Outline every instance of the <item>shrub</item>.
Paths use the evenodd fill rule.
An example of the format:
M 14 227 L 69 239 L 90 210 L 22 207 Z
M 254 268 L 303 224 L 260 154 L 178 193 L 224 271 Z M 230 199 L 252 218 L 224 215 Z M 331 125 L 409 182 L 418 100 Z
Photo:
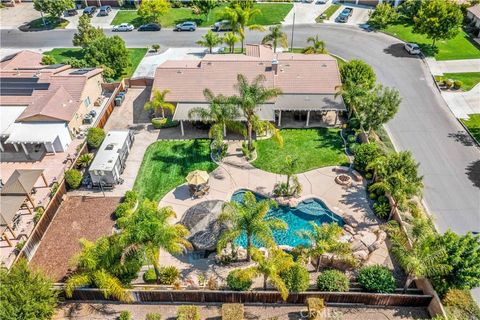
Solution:
M 71 169 L 66 171 L 65 172 L 65 178 L 66 182 L 70 189 L 77 189 L 81 185 L 82 179 L 82 174 L 79 170 L 75 169 Z
M 224 320 L 243 320 L 244 318 L 244 308 L 243 304 L 235 303 L 229 303 L 227 304 L 223 304 L 222 307 L 222 314 L 221 319 Z
M 237 269 L 230 272 L 227 277 L 227 284 L 230 289 L 236 291 L 244 291 L 249 290 L 253 282 L 249 274 L 243 270 L 241 269 Z
M 459 89 L 463 86 L 463 82 L 459 80 L 455 80 L 454 83 L 454 87 L 455 89 Z
M 167 285 L 172 285 L 176 282 L 180 275 L 180 273 L 178 269 L 174 266 L 167 266 L 169 267 L 164 267 L 160 268 L 159 272 L 160 274 L 160 284 Z
M 347 138 L 347 142 L 352 143 L 356 143 L 357 139 L 356 135 L 349 135 Z
M 301 292 L 306 291 L 309 287 L 309 273 L 307 269 L 302 264 L 297 262 L 292 267 L 287 270 L 280 273 L 281 278 L 284 280 L 286 286 L 290 292 Z
M 25 240 L 21 240 L 23 241 L 19 241 L 15 246 L 15 248 L 17 251 L 21 251 L 23 248 L 26 242 Z
M 371 292 L 386 293 L 390 293 L 395 291 L 396 285 L 395 279 L 391 271 L 387 268 L 378 264 L 373 266 L 367 266 L 360 269 L 357 279 L 361 286 L 366 290 Z
M 153 268 L 149 268 L 143 275 L 143 279 L 145 283 L 156 283 L 156 277 L 155 270 Z
M 316 284 L 318 289 L 322 291 L 337 292 L 345 292 L 349 291 L 349 279 L 345 274 L 340 271 L 336 270 L 326 270 L 318 276 Z
M 378 196 L 374 193 L 372 191 L 369 195 L 369 198 L 373 200 Z
M 119 314 L 121 315 L 117 318 L 120 320 L 131 320 L 132 318 L 132 316 L 130 312 L 128 311 L 123 311 Z
M 57 191 L 58 190 L 59 186 L 58 182 L 54 182 L 51 188 L 50 193 L 50 197 L 52 198 L 55 194 Z
M 51 65 L 56 64 L 56 61 L 54 57 L 53 56 L 45 55 L 42 57 L 41 64 L 44 65 Z
M 145 320 L 161 320 L 161 314 L 155 313 L 148 313 L 147 315 L 146 313 L 146 317 Z
M 155 129 L 167 128 L 174 127 L 179 125 L 179 122 L 168 118 L 153 118 L 151 121 L 152 124 Z
M 443 299 L 443 303 L 447 310 L 448 315 L 453 319 L 480 319 L 480 308 L 473 299 L 470 292 L 467 290 L 453 289 L 449 289 L 444 298 Z
M 130 190 L 125 193 L 125 197 L 124 198 L 123 203 L 130 205 L 130 208 L 133 208 L 138 200 L 138 195 L 135 191 L 131 190 Z
M 449 79 L 447 79 L 444 81 L 444 85 L 448 88 L 451 88 L 453 85 L 453 81 Z
M 355 153 L 354 164 L 355 169 L 361 172 L 365 172 L 368 165 L 370 163 L 380 155 L 380 149 L 376 143 L 368 143 L 366 144 L 361 144 L 357 149 Z
M 352 143 L 349 145 L 349 149 L 352 154 L 355 155 L 357 150 L 360 145 L 357 143 Z
M 126 216 L 128 211 L 129 210 L 131 209 L 131 205 L 128 203 L 124 203 L 126 202 L 119 204 L 115 210 L 115 215 L 117 219 Z
M 42 206 L 38 206 L 40 207 L 36 207 L 35 209 L 34 224 L 36 225 L 41 218 L 45 210 L 44 209 Z
M 87 137 L 87 143 L 89 147 L 94 148 L 99 148 L 104 139 L 106 135 L 104 130 L 101 128 L 91 128 L 88 130 Z
M 390 211 L 391 209 L 389 204 L 384 202 L 377 202 L 373 205 L 373 209 L 376 216 L 382 219 L 387 219 L 390 213 Z
M 179 306 L 177 310 L 177 320 L 199 320 L 199 316 L 198 307 L 196 306 Z
M 354 129 L 359 129 L 360 127 L 360 122 L 358 118 L 352 117 L 349 121 L 348 126 L 349 124 L 349 128 Z
M 158 44 L 153 44 L 152 47 L 153 50 L 154 48 L 155 52 L 158 52 L 159 48 L 160 50 L 160 45 Z
M 76 163 L 79 168 L 87 168 L 90 164 L 93 159 L 93 154 L 91 153 L 85 153 L 87 154 L 82 154 L 78 159 Z

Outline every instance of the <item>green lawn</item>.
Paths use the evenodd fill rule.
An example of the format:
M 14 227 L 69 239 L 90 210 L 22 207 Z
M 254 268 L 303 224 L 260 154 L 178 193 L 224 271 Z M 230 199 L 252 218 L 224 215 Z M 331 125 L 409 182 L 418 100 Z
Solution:
M 468 120 L 462 119 L 459 120 L 467 127 L 470 132 L 475 138 L 476 140 L 480 142 L 480 114 L 470 114 Z
M 83 57 L 82 48 L 56 48 L 52 50 L 43 53 L 54 57 L 57 63 L 61 63 L 67 59 L 71 58 L 82 59 Z M 131 64 L 131 66 L 126 69 L 122 75 L 122 76 L 114 80 L 121 80 L 121 78 L 130 78 L 133 73 L 142 59 L 145 55 L 148 49 L 144 48 L 130 48 L 126 50 L 128 50 Z
M 55 29 L 65 29 L 69 22 L 68 20 L 61 18 L 57 19 L 55 18 L 45 17 L 45 21 L 47 26 L 45 27 L 42 18 L 40 18 L 33 20 L 28 23 L 28 28 L 31 30 L 41 30 L 48 29 L 46 30 Z
M 332 4 L 320 15 L 316 18 L 316 22 L 318 23 L 322 23 L 325 20 L 331 19 L 329 18 L 333 15 L 334 15 L 341 6 L 340 4 Z M 324 16 L 322 15 L 325 15 L 325 18 L 320 18 Z
M 256 141 L 257 151 L 257 158 L 253 163 L 254 166 L 269 172 L 280 173 L 285 161 L 285 156 L 290 155 L 298 159 L 298 173 L 303 172 L 322 167 L 337 165 L 348 165 L 348 160 L 343 150 L 343 142 L 341 138 L 339 129 L 334 129 L 321 128 L 317 129 L 285 129 L 281 131 L 284 141 L 283 149 L 271 139 Z
M 223 7 L 217 7 L 210 12 L 208 20 L 207 21 L 205 15 L 200 15 L 194 14 L 190 8 L 173 8 L 164 16 L 160 17 L 160 22 L 163 27 L 171 27 L 183 21 L 195 21 L 199 27 L 208 27 L 213 25 L 216 21 L 221 20 L 221 18 Z M 278 24 L 282 22 L 293 6 L 293 4 L 287 3 L 266 3 L 264 4 L 255 4 L 255 8 L 260 9 L 261 13 L 252 18 L 251 24 L 268 25 Z M 137 11 L 133 10 L 120 10 L 117 13 L 111 24 L 114 25 L 127 22 L 132 24 L 137 27 L 142 24 L 142 19 L 137 15 Z
M 445 73 L 443 77 L 444 78 L 455 80 L 458 80 L 463 82 L 462 90 L 467 91 L 471 90 L 476 84 L 480 83 L 480 72 L 469 72 L 467 73 Z
M 134 190 L 138 192 L 140 196 L 158 201 L 164 197 L 172 189 L 185 182 L 185 178 L 189 172 L 198 169 L 210 172 L 218 166 L 210 159 L 210 140 L 204 139 L 194 139 L 196 140 L 176 141 L 158 141 L 150 145 L 146 151 L 138 174 L 134 186 Z
M 412 26 L 403 24 L 388 25 L 383 31 L 387 33 L 395 36 L 407 42 L 413 42 L 419 44 L 423 53 L 427 56 L 433 56 L 438 60 L 448 60 L 469 59 L 480 58 L 480 47 L 474 43 L 466 33 L 462 30 L 455 38 L 448 40 L 439 40 L 436 42 L 437 52 L 433 52 L 431 47 L 432 41 L 431 39 L 427 39 L 424 35 L 416 34 L 412 33 Z

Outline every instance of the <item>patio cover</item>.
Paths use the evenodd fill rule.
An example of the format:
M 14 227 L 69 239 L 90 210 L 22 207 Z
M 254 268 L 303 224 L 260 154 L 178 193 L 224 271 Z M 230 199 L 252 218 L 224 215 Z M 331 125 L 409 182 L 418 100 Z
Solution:
M 53 143 L 60 134 L 64 132 L 66 128 L 66 124 L 64 122 L 58 123 L 53 122 L 35 123 L 27 123 L 23 122 L 21 123 L 14 123 L 9 138 L 4 142 L 9 143 Z
M 277 98 L 274 108 L 275 110 L 292 111 L 346 111 L 345 105 L 341 96 L 336 97 L 332 94 L 283 94 Z
M 173 116 L 173 120 L 184 121 L 193 121 L 202 120 L 198 117 L 194 117 L 190 118 L 188 114 L 193 108 L 199 107 L 207 109 L 209 107 L 209 103 L 201 102 L 199 103 L 178 103 Z M 260 106 L 256 108 L 256 113 L 260 118 L 261 120 L 274 121 L 275 119 L 273 104 L 265 104 Z M 243 121 L 246 120 L 242 115 L 236 120 Z
M 13 173 L 5 183 L 1 191 L 2 200 L 5 195 L 25 195 L 29 194 L 35 185 L 39 177 L 42 175 L 43 171 L 42 169 L 16 169 Z M 3 210 L 3 206 L 0 210 L 4 211 Z M 3 205 L 3 199 L 2 202 Z
M 23 112 L 26 108 L 27 107 L 11 106 L 1 106 L 0 109 L 0 136 L 7 136 L 10 134 L 12 125 L 16 120 Z
M 0 198 L 0 236 L 4 233 L 7 228 L 7 225 L 11 225 L 12 222 L 17 213 L 24 202 L 26 197 L 25 195 L 4 195 L 2 194 Z

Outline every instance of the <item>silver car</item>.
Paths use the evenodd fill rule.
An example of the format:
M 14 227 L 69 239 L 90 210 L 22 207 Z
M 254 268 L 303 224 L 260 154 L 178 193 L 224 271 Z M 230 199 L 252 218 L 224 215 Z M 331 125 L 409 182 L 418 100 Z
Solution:
M 113 26 L 112 31 L 123 32 L 129 31 L 133 31 L 134 30 L 134 26 L 130 24 L 126 23 L 121 23 L 123 24 Z
M 413 43 L 405 43 L 404 48 L 408 53 L 413 55 L 417 55 L 421 53 L 420 47 L 417 44 Z
M 197 27 L 196 23 L 191 21 L 187 21 L 176 25 L 174 31 L 195 31 Z

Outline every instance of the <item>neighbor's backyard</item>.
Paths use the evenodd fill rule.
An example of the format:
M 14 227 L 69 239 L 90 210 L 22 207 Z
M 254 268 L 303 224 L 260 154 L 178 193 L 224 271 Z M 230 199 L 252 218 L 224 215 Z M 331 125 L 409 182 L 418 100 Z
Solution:
M 348 160 L 343 149 L 343 143 L 339 129 L 334 129 L 321 128 L 317 129 L 285 129 L 281 131 L 284 141 L 283 148 L 271 139 L 256 141 L 257 151 L 257 159 L 252 163 L 255 167 L 269 172 L 280 173 L 285 161 L 286 156 L 289 155 L 298 159 L 297 173 L 304 172 L 321 167 L 340 165 L 348 165 Z
M 222 19 L 222 11 L 225 7 L 221 6 L 214 9 L 210 12 L 208 19 L 202 14 L 194 14 L 190 8 L 173 8 L 165 15 L 160 18 L 160 24 L 164 27 L 172 27 L 179 23 L 186 21 L 195 21 L 199 27 L 207 27 L 211 26 L 217 21 Z M 260 13 L 252 18 L 250 24 L 267 25 L 272 25 L 281 23 L 292 8 L 294 6 L 289 3 L 266 3 L 264 4 L 255 4 L 255 8 L 259 9 Z M 111 24 L 113 25 L 117 25 L 121 23 L 130 23 L 137 27 L 144 23 L 139 15 L 138 15 L 136 10 L 120 10 L 117 13 Z
M 210 140 L 204 139 L 194 139 L 196 140 L 176 141 L 158 141 L 149 146 L 146 151 L 133 189 L 142 197 L 158 201 L 166 194 L 174 188 L 185 182 L 185 178 L 192 170 L 205 170 L 209 172 L 215 169 L 217 165 L 211 161 L 210 154 Z

